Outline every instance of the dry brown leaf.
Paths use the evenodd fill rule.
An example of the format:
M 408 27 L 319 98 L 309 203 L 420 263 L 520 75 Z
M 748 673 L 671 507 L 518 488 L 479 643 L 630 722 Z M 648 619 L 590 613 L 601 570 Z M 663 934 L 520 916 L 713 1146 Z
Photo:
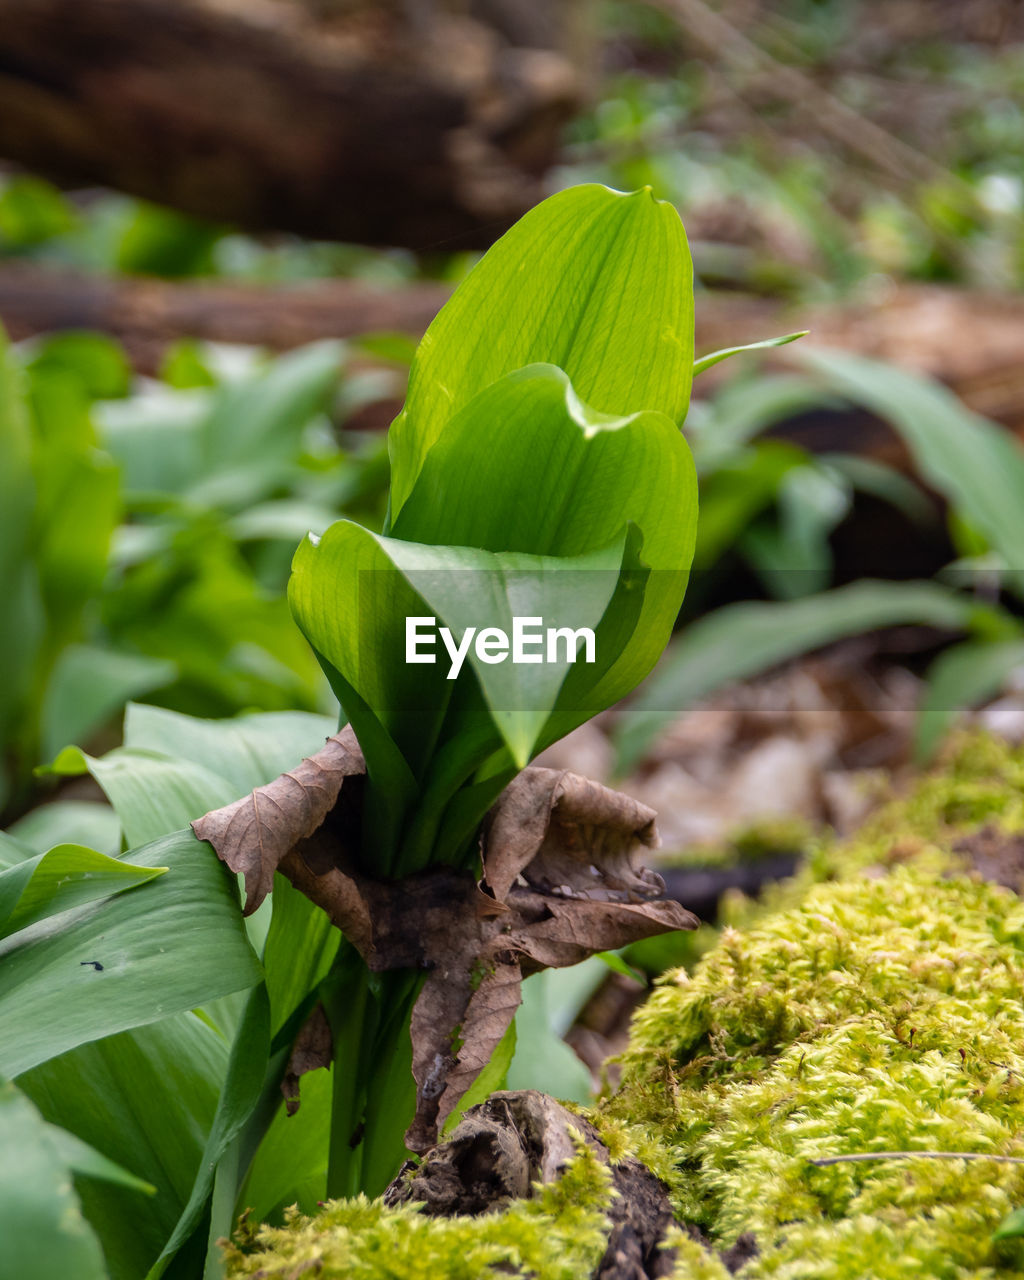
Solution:
M 664 889 L 660 877 L 637 864 L 639 847 L 657 847 L 653 811 L 620 794 L 570 773 L 537 768 L 524 770 L 504 792 L 486 821 L 482 843 L 484 878 L 478 885 L 471 872 L 438 866 L 390 883 L 361 874 L 347 850 L 360 816 L 341 783 L 364 769 L 358 747 L 347 730 L 300 767 L 244 799 L 193 824 L 196 835 L 209 841 L 229 866 L 246 874 L 249 910 L 263 899 L 277 869 L 331 917 L 373 970 L 418 969 L 427 974 L 412 1016 L 413 1072 L 417 1085 L 417 1111 L 406 1138 L 411 1150 L 426 1151 L 505 1033 L 519 1004 L 522 978 L 545 968 L 570 966 L 593 954 L 671 930 L 696 928 L 698 920 L 675 901 L 649 901 Z
M 299 766 L 227 807 L 210 812 L 190 825 L 198 838 L 210 842 L 231 870 L 244 874 L 246 892 L 245 915 L 253 913 L 272 889 L 274 871 L 287 853 L 302 839 L 315 833 L 335 806 L 345 778 L 365 773 L 365 763 L 353 731 L 347 725 L 318 752 L 302 761 Z
M 622 893 L 645 900 L 663 892 L 663 884 L 655 873 L 637 864 L 639 847 L 657 848 L 656 812 L 623 794 L 570 772 L 531 767 L 519 774 L 507 788 L 488 817 L 484 876 L 497 899 L 503 900 L 519 875 L 540 891 L 603 896 Z
M 286 1110 L 289 1117 L 297 1112 L 300 1104 L 299 1082 L 302 1075 L 317 1069 L 330 1066 L 333 1054 L 333 1042 L 331 1030 L 324 1007 L 318 1002 L 303 1025 L 293 1046 L 281 1084 L 281 1092 L 285 1099 Z

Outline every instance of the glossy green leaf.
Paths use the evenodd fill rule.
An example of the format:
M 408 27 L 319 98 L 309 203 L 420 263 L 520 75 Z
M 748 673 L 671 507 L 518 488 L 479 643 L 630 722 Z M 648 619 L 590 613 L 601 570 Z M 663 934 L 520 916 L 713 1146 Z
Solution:
M 407 617 L 434 618 L 457 638 L 493 627 L 511 637 L 514 617 L 542 618 L 545 626 L 596 629 L 615 591 L 625 551 L 625 540 L 588 555 L 554 558 L 511 552 L 497 554 L 465 546 L 432 546 L 375 535 L 345 520 L 332 526 L 318 543 L 307 539 L 296 554 L 288 596 L 297 621 L 316 650 L 374 712 L 408 760 L 416 743 L 431 748 L 452 691 L 451 661 L 439 637 L 422 651 L 435 662 L 417 665 L 406 661 Z M 523 766 L 554 706 L 569 670 L 564 643 L 558 660 L 537 665 L 486 661 L 474 640 L 465 658 L 465 669 L 476 676 L 493 720 L 516 760 Z M 335 688 L 347 712 L 346 688 Z
M 781 347 L 807 335 L 808 331 L 798 331 L 781 336 L 743 345 L 718 350 L 699 358 L 694 361 L 693 372 L 694 377 L 724 360 L 741 353 Z
M 0 1239 L 3 1248 L 2 1273 L 14 1280 L 54 1280 L 58 1277 L 73 1277 L 77 1280 L 107 1280 L 107 1272 L 99 1242 L 82 1215 L 78 1199 L 72 1188 L 67 1166 L 49 1129 L 31 1102 L 10 1083 L 0 1084 L 0 1148 L 4 1152 L 0 1165 Z
M 1024 592 L 1024 451 L 1011 432 L 971 412 L 948 390 L 919 376 L 878 361 L 838 351 L 819 349 L 800 353 L 804 362 L 857 404 L 862 404 L 892 423 L 909 446 L 918 473 L 951 503 L 986 539 L 1003 560 L 1008 576 L 1019 592 Z
M 620 770 L 634 763 L 661 728 L 699 700 L 722 686 L 839 639 L 881 627 L 902 624 L 929 625 L 958 632 L 971 628 L 980 607 L 969 598 L 937 584 L 863 581 L 802 600 L 779 602 L 747 602 L 722 608 L 691 625 L 673 645 L 635 702 L 625 710 L 616 734 Z
M 418 542 L 478 547 L 494 552 L 523 552 L 547 556 L 578 556 L 611 543 L 631 521 L 643 536 L 642 563 L 653 571 L 640 618 L 630 642 L 604 677 L 595 700 L 610 705 L 647 674 L 667 641 L 680 606 L 692 557 L 697 523 L 697 479 L 688 446 L 671 419 L 655 411 L 620 417 L 599 413 L 581 402 L 564 371 L 549 365 L 535 365 L 510 374 L 483 391 L 449 422 L 442 437 L 428 454 L 411 495 L 392 525 L 393 536 Z
M 926 762 L 934 753 L 946 732 L 964 711 L 1000 692 L 1011 673 L 1024 667 L 1024 638 L 999 642 L 964 642 L 945 650 L 928 668 L 925 693 L 920 708 L 914 736 L 914 754 L 920 762 Z
M 84 1045 L 39 1065 L 20 1077 L 18 1083 L 45 1116 L 106 1157 L 156 1187 L 156 1195 L 143 1197 L 136 1190 L 91 1177 L 79 1179 L 78 1189 L 88 1219 L 101 1240 L 113 1280 L 140 1280 L 156 1259 L 186 1205 L 199 1167 L 227 1066 L 228 1048 L 220 1035 L 193 1013 L 181 1013 L 152 1024 Z
M 183 830 L 125 855 L 125 863 L 141 868 L 170 867 L 170 871 L 127 893 L 45 920 L 0 942 L 0 1073 L 12 1077 L 75 1046 L 132 1027 L 144 1025 L 254 984 L 260 972 L 242 926 L 234 882 L 209 848 Z
M 164 867 L 142 867 L 110 857 L 79 845 L 66 844 L 0 872 L 0 938 L 4 938 L 49 916 L 107 898 L 144 883 L 166 872 Z
M 581 399 L 600 412 L 618 414 L 657 409 L 679 423 L 686 414 L 693 362 L 692 270 L 684 231 L 674 208 L 654 199 L 649 189 L 625 195 L 594 184 L 566 190 L 539 204 L 502 237 L 476 266 L 429 327 L 412 364 L 406 405 L 391 429 L 389 440 L 393 468 L 391 506 L 393 517 L 402 509 L 426 456 L 452 416 L 484 388 L 514 370 L 541 361 L 564 369 Z

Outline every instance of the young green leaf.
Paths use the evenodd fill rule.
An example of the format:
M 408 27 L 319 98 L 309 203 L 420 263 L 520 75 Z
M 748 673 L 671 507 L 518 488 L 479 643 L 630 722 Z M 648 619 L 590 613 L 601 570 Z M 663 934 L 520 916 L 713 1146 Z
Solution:
M 167 871 L 167 867 L 139 867 L 78 845 L 65 844 L 0 872 L 0 938 L 4 938 L 49 916 L 107 898 L 162 875 Z
M 780 347 L 788 344 L 807 335 L 810 331 L 798 331 L 789 334 L 738 346 L 718 350 L 699 358 L 694 361 L 693 372 L 694 377 L 724 360 L 741 353 Z
M 465 280 L 428 329 L 413 362 L 406 405 L 391 429 L 392 517 L 402 509 L 427 454 L 451 418 L 479 392 L 502 376 L 532 363 L 547 362 L 564 369 L 580 397 L 600 412 L 622 414 L 644 409 L 658 410 L 680 423 L 688 406 L 693 359 L 692 269 L 685 234 L 675 210 L 644 189 L 627 195 L 595 185 L 570 188 L 542 202 L 496 243 Z

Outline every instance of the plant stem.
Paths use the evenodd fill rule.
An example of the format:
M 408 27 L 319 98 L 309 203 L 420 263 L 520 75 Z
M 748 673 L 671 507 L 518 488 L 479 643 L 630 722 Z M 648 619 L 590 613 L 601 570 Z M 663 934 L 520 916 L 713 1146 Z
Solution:
M 404 1135 L 415 1110 L 415 1086 L 411 1073 L 410 1021 L 413 1007 L 423 985 L 424 975 L 410 970 L 372 974 L 354 948 L 346 941 L 321 992 L 334 1038 L 333 1099 L 327 1185 L 328 1198 L 356 1196 L 359 1192 L 378 1196 L 397 1171 L 406 1153 Z

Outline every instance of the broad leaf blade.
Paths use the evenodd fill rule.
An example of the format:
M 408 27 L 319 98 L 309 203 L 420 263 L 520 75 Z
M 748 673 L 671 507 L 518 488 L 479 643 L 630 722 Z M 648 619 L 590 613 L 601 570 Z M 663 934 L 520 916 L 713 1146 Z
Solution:
M 393 465 L 391 511 L 396 516 L 409 494 L 425 457 L 451 417 L 484 388 L 511 371 L 538 361 L 564 368 L 581 398 L 603 413 L 628 413 L 643 409 L 660 410 L 679 423 L 687 410 L 693 359 L 692 269 L 684 231 L 674 208 L 653 198 L 649 188 L 627 195 L 594 185 L 571 188 L 545 201 L 529 213 L 488 252 L 430 326 L 413 361 L 406 404 L 388 437 Z
M 631 522 L 643 535 L 642 563 L 652 571 L 639 623 L 604 677 L 596 701 L 609 706 L 647 675 L 668 639 L 680 607 L 693 554 L 697 522 L 697 478 L 688 445 L 670 418 L 659 412 L 639 412 L 624 417 L 600 413 L 582 402 L 563 370 L 542 363 L 511 373 L 485 390 L 452 419 L 426 459 L 411 496 L 393 523 L 393 536 L 418 542 L 476 547 L 495 552 L 522 552 L 545 556 L 573 557 L 607 546 Z
M 101 1240 L 113 1280 L 139 1280 L 154 1262 L 186 1204 L 196 1175 L 226 1069 L 228 1049 L 220 1035 L 194 1014 L 185 1013 L 96 1042 L 82 1045 L 29 1071 L 17 1081 L 47 1119 L 157 1188 L 155 1196 L 142 1196 L 135 1190 L 90 1177 L 79 1180 L 78 1189 L 86 1215 Z
M 209 848 L 188 831 L 175 833 L 126 855 L 125 862 L 140 868 L 169 867 L 170 871 L 126 894 L 49 919 L 0 942 L 0 1073 L 13 1076 L 83 1043 L 149 1023 L 252 985 L 259 978 L 259 967 L 247 941 L 232 880 Z

